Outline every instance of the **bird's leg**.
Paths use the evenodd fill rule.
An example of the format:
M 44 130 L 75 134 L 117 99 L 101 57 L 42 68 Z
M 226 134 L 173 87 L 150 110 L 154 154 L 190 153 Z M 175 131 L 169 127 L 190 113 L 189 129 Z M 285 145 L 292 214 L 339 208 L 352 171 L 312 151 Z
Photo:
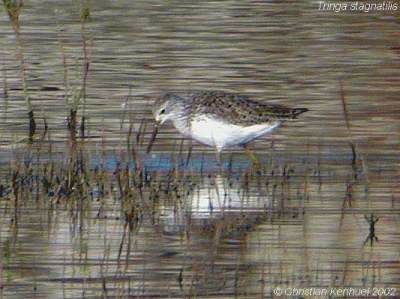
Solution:
M 256 171 L 260 171 L 261 169 L 261 165 L 259 160 L 253 152 L 248 146 L 246 143 L 244 146 L 243 144 L 244 149 L 246 153 L 250 158 L 252 160 L 253 166 Z
M 222 172 L 222 163 L 221 156 L 222 148 L 217 148 L 216 151 L 216 158 L 218 167 L 220 172 Z

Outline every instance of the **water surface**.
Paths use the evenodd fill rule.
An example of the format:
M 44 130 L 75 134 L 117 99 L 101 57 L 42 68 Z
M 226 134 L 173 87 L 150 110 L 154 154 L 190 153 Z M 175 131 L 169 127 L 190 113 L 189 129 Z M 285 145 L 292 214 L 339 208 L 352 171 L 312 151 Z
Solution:
M 16 38 L 4 8 L 0 7 L 0 162 L 4 191 L 0 199 L 1 295 L 8 298 L 152 297 L 231 297 L 256 298 L 270 297 L 274 287 L 380 287 L 399 288 L 399 143 L 398 100 L 400 77 L 399 12 L 372 13 L 320 12 L 316 1 L 233 1 L 95 1 L 90 4 L 90 18 L 82 30 L 80 19 L 80 3 L 75 1 L 27 1 L 21 12 L 21 40 L 26 70 L 27 92 L 32 101 L 37 123 L 37 132 L 31 149 L 27 141 L 27 111 L 22 89 Z M 165 90 L 215 89 L 247 94 L 255 99 L 311 109 L 299 119 L 287 124 L 272 137 L 261 138 L 251 146 L 262 163 L 263 170 L 260 175 L 251 170 L 251 162 L 241 149 L 234 148 L 223 155 L 223 173 L 216 167 L 213 150 L 183 139 L 170 124 L 162 128 L 149 155 L 144 152 L 152 131 L 151 104 L 156 95 Z M 39 159 L 33 170 L 54 161 L 55 173 L 61 173 L 71 154 L 66 119 L 71 111 L 64 99 L 82 86 L 82 32 L 86 39 L 90 65 L 87 80 L 85 101 L 78 110 L 78 124 L 85 115 L 86 127 L 84 142 L 78 138 L 90 175 L 89 182 L 98 180 L 94 169 L 104 167 L 106 192 L 93 183 L 91 197 L 72 200 L 55 190 L 37 198 L 25 190 L 16 207 L 10 181 L 16 165 L 32 156 Z M 137 166 L 140 159 L 152 178 L 139 202 L 144 215 L 130 228 L 125 219 L 126 201 L 119 196 L 115 172 L 119 165 Z M 138 161 L 134 161 L 126 142 L 131 123 L 132 132 L 144 131 Z M 371 220 L 378 219 L 374 226 L 377 239 L 371 243 Z M 342 95 L 347 106 L 349 131 L 343 113 Z M 40 142 L 46 119 L 49 135 Z M 357 155 L 354 166 L 351 144 L 355 147 Z M 61 48 L 67 60 L 65 67 Z M 63 82 L 66 69 L 68 82 Z

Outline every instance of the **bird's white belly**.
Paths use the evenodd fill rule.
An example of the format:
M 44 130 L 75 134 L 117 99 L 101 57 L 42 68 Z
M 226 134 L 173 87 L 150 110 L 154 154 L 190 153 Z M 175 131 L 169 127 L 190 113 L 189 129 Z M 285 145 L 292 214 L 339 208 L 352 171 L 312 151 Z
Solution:
M 201 116 L 193 119 L 190 124 L 190 128 L 185 133 L 196 140 L 207 145 L 216 147 L 219 151 L 226 147 L 240 144 L 244 144 L 271 131 L 281 124 L 278 122 L 271 124 L 266 123 L 243 127 L 225 122 L 219 120 L 211 117 Z

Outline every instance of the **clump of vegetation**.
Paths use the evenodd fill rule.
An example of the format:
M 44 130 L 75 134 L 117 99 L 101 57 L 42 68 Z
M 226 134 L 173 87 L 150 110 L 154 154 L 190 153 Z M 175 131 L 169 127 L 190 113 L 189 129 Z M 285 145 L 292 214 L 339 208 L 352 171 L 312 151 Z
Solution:
M 24 4 L 22 0 L 3 0 L 4 6 L 8 14 L 11 24 L 16 36 L 17 48 L 17 59 L 20 65 L 20 75 L 23 87 L 23 91 L 26 105 L 27 106 L 28 124 L 28 137 L 30 142 L 32 142 L 36 131 L 36 124 L 33 107 L 28 93 L 27 83 L 26 76 L 26 69 L 24 56 L 23 51 L 23 47 L 20 34 L 20 16 L 21 10 Z
M 12 25 L 15 31 L 15 32 L 19 34 L 20 25 L 19 20 L 20 13 L 23 6 L 23 1 L 21 0 L 3 0 L 3 3 L 6 10 L 10 19 Z

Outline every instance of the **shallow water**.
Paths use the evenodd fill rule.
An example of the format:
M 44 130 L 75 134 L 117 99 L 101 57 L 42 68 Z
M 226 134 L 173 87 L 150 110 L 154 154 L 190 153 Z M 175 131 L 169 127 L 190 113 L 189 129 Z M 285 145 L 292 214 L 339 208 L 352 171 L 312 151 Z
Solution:
M 55 200 L 53 196 L 21 200 L 16 213 L 10 185 L 10 168 L 28 151 L 26 107 L 20 78 L 15 36 L 4 8 L 0 9 L 0 166 L 6 195 L 0 198 L 1 296 L 9 298 L 145 297 L 232 297 L 255 298 L 270 297 L 274 287 L 383 287 L 400 289 L 399 232 L 399 104 L 398 100 L 400 76 L 399 13 L 338 13 L 318 11 L 318 3 L 313 1 L 270 2 L 262 1 L 95 1 L 90 5 L 90 19 L 83 30 L 87 37 L 90 60 L 85 103 L 78 112 L 78 122 L 84 112 L 87 122 L 84 149 L 90 169 L 104 164 L 108 178 L 131 155 L 125 144 L 130 122 L 135 133 L 144 119 L 144 142 L 139 148 L 146 170 L 157 172 L 151 182 L 171 191 L 177 182 L 168 182 L 168 175 L 174 168 L 180 192 L 162 195 L 131 231 L 125 226 L 120 199 L 114 196 L 100 196 L 94 186 L 92 198 L 82 201 Z M 28 1 L 21 12 L 21 39 L 26 67 L 27 87 L 36 115 L 38 140 L 43 129 L 43 118 L 48 122 L 50 138 L 33 144 L 33 154 L 41 153 L 38 165 L 47 161 L 64 162 L 68 160 L 68 132 L 65 119 L 69 112 L 63 97 L 81 86 L 83 56 L 78 1 Z M 222 174 L 216 165 L 214 153 L 196 142 L 183 141 L 170 124 L 162 128 L 149 155 L 144 154 L 153 126 L 150 111 L 152 100 L 162 90 L 217 89 L 248 94 L 256 99 L 311 109 L 303 117 L 287 124 L 272 137 L 262 138 L 251 145 L 264 168 L 261 176 L 250 172 L 251 161 L 239 148 L 224 152 Z M 350 135 L 346 127 L 340 91 L 342 81 L 350 125 Z M 379 218 L 375 225 L 376 242 L 370 243 L 370 216 Z M 64 86 L 64 70 L 60 44 L 65 50 L 69 87 Z M 357 162 L 353 167 L 350 143 L 357 149 Z

